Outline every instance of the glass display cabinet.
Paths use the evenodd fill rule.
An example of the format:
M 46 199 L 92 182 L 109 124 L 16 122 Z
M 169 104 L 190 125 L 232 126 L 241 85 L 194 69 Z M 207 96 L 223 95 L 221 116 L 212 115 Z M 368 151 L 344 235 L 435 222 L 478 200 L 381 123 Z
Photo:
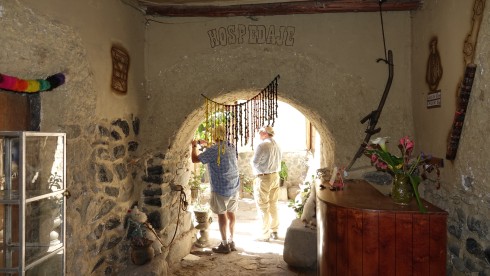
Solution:
M 65 267 L 65 205 L 65 182 L 66 138 L 64 133 L 52 133 L 13 131 L 0 131 L 0 275 L 64 275 Z

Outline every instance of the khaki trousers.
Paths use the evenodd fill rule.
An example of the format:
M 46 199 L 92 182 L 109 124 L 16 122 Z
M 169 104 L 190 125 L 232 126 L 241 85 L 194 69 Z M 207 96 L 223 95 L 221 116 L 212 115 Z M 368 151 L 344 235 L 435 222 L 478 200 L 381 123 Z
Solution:
M 262 223 L 261 236 L 260 238 L 265 239 L 270 238 L 270 232 L 277 232 L 279 224 L 278 212 L 277 205 L 279 193 L 279 177 L 278 173 L 267 174 L 269 175 L 258 176 L 255 178 L 253 187 L 254 189 L 254 197 L 256 204 L 259 218 L 260 218 Z

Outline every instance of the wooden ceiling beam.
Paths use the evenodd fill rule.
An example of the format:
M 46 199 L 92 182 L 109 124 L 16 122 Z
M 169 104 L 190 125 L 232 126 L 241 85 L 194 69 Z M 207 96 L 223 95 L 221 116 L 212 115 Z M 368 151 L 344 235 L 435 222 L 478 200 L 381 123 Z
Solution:
M 379 1 L 373 0 L 333 0 L 327 1 L 303 1 L 274 3 L 254 4 L 220 6 L 210 5 L 147 5 L 145 8 L 147 15 L 156 16 L 179 17 L 222 17 L 245 16 L 259 16 L 278 15 L 301 14 L 335 13 L 350 12 L 375 12 L 379 11 Z M 387 1 L 382 4 L 383 11 L 405 11 L 416 10 L 421 7 L 421 0 L 400 0 L 396 1 Z

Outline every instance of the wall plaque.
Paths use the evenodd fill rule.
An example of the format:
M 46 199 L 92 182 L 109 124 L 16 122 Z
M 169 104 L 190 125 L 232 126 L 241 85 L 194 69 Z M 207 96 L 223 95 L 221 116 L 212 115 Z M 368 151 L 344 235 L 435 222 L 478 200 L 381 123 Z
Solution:
M 427 108 L 430 108 L 441 107 L 441 90 L 436 90 L 438 91 L 430 92 L 428 93 L 427 100 Z
M 117 46 L 112 46 L 111 50 L 112 62 L 112 74 L 111 87 L 120 93 L 127 94 L 127 86 L 129 66 L 129 55 L 126 50 L 121 47 Z

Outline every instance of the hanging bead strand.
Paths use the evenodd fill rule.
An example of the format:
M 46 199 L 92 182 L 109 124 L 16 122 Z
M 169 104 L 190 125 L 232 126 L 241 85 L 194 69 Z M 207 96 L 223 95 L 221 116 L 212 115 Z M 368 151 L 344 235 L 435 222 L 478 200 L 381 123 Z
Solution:
M 274 126 L 275 120 L 278 116 L 278 80 L 280 76 L 278 74 L 275 79 L 259 93 L 252 98 L 242 103 L 237 103 L 229 105 L 218 103 L 201 94 L 205 99 L 205 116 L 204 120 L 205 128 L 205 134 L 203 138 L 211 145 L 218 138 L 217 127 L 219 126 L 223 127 L 225 132 L 223 137 L 219 137 L 238 148 L 238 140 L 240 140 L 241 146 L 245 146 L 250 142 L 253 150 L 254 138 L 256 131 L 266 124 Z M 220 148 L 218 156 L 218 165 L 220 161 L 220 154 L 224 152 L 224 143 Z

